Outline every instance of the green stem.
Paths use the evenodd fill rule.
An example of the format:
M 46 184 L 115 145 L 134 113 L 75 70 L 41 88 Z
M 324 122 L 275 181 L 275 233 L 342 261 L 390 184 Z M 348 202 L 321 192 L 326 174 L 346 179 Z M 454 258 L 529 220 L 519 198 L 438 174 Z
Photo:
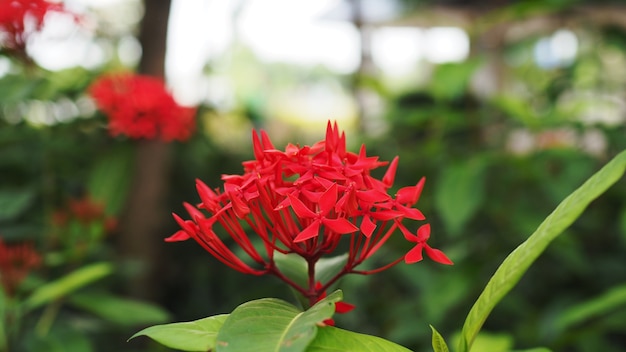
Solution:
M 57 300 L 52 303 L 46 306 L 46 307 L 35 327 L 36 334 L 40 337 L 45 337 L 49 332 L 62 304 L 62 300 Z

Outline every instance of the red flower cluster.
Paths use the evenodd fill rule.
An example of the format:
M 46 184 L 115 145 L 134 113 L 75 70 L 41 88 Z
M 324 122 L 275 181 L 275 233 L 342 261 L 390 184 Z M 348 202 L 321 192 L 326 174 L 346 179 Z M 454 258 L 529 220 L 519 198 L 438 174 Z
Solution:
M 90 88 L 90 94 L 95 100 L 98 106 L 109 117 L 109 130 L 112 136 L 123 135 L 136 139 L 153 139 L 158 138 L 166 142 L 174 140 L 183 141 L 189 139 L 195 128 L 195 109 L 183 107 L 177 104 L 173 97 L 167 90 L 163 81 L 154 77 L 131 74 L 115 74 L 99 78 Z
M 64 11 L 61 3 L 55 3 L 44 0 L 0 0 L 0 46 L 5 47 L 7 50 L 21 54 L 25 52 L 26 45 L 29 38 L 32 34 L 40 30 L 43 26 L 46 14 L 52 11 L 56 11 L 60 12 Z
M 5 291 L 9 295 L 13 295 L 21 282 L 32 269 L 37 267 L 41 262 L 41 258 L 37 252 L 33 249 L 32 245 L 23 243 L 24 244 L 6 245 L 0 237 L 0 282 Z
M 364 144 L 358 154 L 347 152 L 345 134 L 329 122 L 325 140 L 303 148 L 289 143 L 284 152 L 276 149 L 265 132 L 253 133 L 254 160 L 244 162 L 244 175 L 223 175 L 224 191 L 214 191 L 197 179 L 197 190 L 202 202 L 196 206 L 184 204 L 192 220 L 185 220 L 173 214 L 182 229 L 165 241 L 180 241 L 192 238 L 223 263 L 240 272 L 257 275 L 274 274 L 308 297 L 311 303 L 316 302 L 326 289 L 340 277 L 349 273 L 370 274 L 384 270 L 404 260 L 409 264 L 422 260 L 422 249 L 433 260 L 443 264 L 453 264 L 442 252 L 427 245 L 430 226 L 422 225 L 414 236 L 404 224 L 405 219 L 420 221 L 426 220 L 421 211 L 413 207 L 419 199 L 425 180 L 421 179 L 416 185 L 402 188 L 392 197 L 388 192 L 394 181 L 398 162 L 397 156 L 391 163 L 378 161 L 378 157 L 367 156 Z M 376 269 L 358 271 L 356 267 L 372 256 L 399 229 L 408 241 L 415 243 L 415 247 L 406 254 Z M 315 285 L 315 264 L 319 259 L 336 251 L 342 238 L 347 241 L 348 254 L 345 266 L 334 278 L 320 285 Z M 287 254 L 295 253 L 305 259 L 309 267 L 309 287 L 301 287 L 283 275 L 275 263 L 274 256 L 276 252 Z M 248 264 L 238 257 L 216 233 L 216 225 L 222 228 L 254 263 Z M 389 164 L 382 180 L 372 177 L 371 170 Z M 264 246 L 258 250 L 245 229 L 250 228 L 262 242 Z
M 114 217 L 110 217 L 105 214 L 104 205 L 94 200 L 88 195 L 81 198 L 73 198 L 68 200 L 67 209 L 61 209 L 54 212 L 52 216 L 53 224 L 60 227 L 67 226 L 70 222 L 75 220 L 83 225 L 90 225 L 96 222 L 101 222 L 103 225 L 104 232 L 111 232 L 115 230 L 117 226 L 117 221 Z

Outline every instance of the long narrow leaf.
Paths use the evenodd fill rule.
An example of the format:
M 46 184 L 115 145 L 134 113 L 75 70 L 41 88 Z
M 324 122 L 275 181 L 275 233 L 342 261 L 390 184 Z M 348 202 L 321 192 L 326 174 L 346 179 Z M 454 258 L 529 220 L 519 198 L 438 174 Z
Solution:
M 109 263 L 102 262 L 89 265 L 76 270 L 61 278 L 43 285 L 34 291 L 27 299 L 24 304 L 26 309 L 32 309 L 65 296 L 73 292 L 78 289 L 109 275 L 113 272 L 113 266 Z
M 485 321 L 498 302 L 514 287 L 529 267 L 553 240 L 576 220 L 588 205 L 622 177 L 626 168 L 626 152 L 622 152 L 589 179 L 579 188 L 569 196 L 544 220 L 533 234 L 507 257 L 494 274 L 468 314 L 463 327 L 461 340 L 459 346 L 459 352 L 465 352 L 469 351 L 473 342 Z

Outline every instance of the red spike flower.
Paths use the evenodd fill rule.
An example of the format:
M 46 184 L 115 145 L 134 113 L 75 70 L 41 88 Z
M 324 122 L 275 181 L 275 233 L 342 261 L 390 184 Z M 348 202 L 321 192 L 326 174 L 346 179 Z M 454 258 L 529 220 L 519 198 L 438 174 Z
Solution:
M 7 295 L 12 297 L 21 283 L 31 270 L 39 266 L 41 262 L 41 257 L 34 249 L 32 245 L 26 243 L 7 245 L 0 236 L 0 282 Z
M 164 82 L 156 77 L 126 73 L 106 75 L 96 80 L 89 89 L 90 93 L 97 105 L 107 116 L 109 120 L 109 131 L 112 136 L 125 135 L 134 139 L 153 139 L 157 138 L 167 142 L 175 140 L 185 141 L 190 138 L 195 128 L 195 109 L 180 106 L 166 89 Z
M 171 242 L 193 238 L 221 262 L 238 271 L 254 275 L 271 274 L 283 280 L 308 298 L 311 305 L 323 297 L 325 291 L 342 276 L 350 273 L 371 274 L 384 270 L 404 260 L 408 263 L 419 261 L 422 248 L 435 261 L 445 264 L 453 264 L 443 253 L 426 245 L 431 228 L 424 224 L 415 236 L 407 229 L 408 223 L 425 221 L 425 216 L 415 207 L 424 186 L 423 177 L 416 185 L 402 188 L 393 196 L 388 193 L 393 184 L 398 163 L 397 157 L 390 163 L 379 161 L 377 157 L 368 156 L 363 145 L 358 154 L 347 151 L 345 134 L 340 132 L 337 125 L 329 122 L 325 139 L 310 146 L 301 147 L 290 143 L 284 151 L 276 150 L 265 132 L 253 133 L 254 160 L 243 162 L 244 174 L 221 176 L 224 183 L 223 190 L 213 190 L 201 181 L 197 180 L 197 190 L 201 200 L 196 206 L 185 204 L 190 220 L 173 215 L 182 229 L 165 240 Z M 398 233 L 398 227 L 407 240 L 418 245 L 407 254 L 369 270 L 357 270 L 358 266 L 377 252 L 393 234 Z M 335 255 L 341 240 L 347 245 L 348 251 L 345 266 L 326 282 L 318 283 L 315 277 L 315 265 L 322 257 Z M 306 285 L 298 284 L 282 272 L 274 259 L 276 253 L 299 255 L 307 263 L 309 279 Z M 240 258 L 226 244 L 225 238 L 229 238 L 244 251 L 246 258 Z M 388 164 L 388 168 L 382 179 L 373 178 L 370 171 Z M 260 246 L 254 244 L 253 237 L 260 239 Z

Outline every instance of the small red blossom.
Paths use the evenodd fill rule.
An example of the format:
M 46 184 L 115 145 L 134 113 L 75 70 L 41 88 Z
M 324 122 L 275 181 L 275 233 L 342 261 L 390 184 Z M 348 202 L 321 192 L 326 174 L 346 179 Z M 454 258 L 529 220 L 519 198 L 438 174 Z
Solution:
M 427 246 L 427 236 L 416 239 L 414 235 L 408 235 L 404 222 L 425 221 L 423 213 L 414 207 L 420 197 L 425 181 L 423 177 L 416 185 L 402 188 L 393 195 L 389 193 L 394 181 L 398 163 L 397 156 L 391 163 L 380 161 L 378 157 L 368 156 L 364 144 L 358 154 L 347 151 L 345 133 L 339 131 L 337 125 L 328 122 L 325 139 L 310 146 L 287 145 L 284 151 L 276 149 L 264 131 L 252 134 L 254 160 L 243 162 L 243 174 L 222 176 L 223 189 L 212 189 L 199 180 L 195 181 L 201 204 L 184 204 L 191 219 L 186 220 L 175 214 L 175 218 L 182 229 L 165 240 L 170 242 L 194 239 L 221 262 L 240 272 L 255 275 L 272 274 L 286 282 L 307 297 L 311 305 L 318 301 L 328 287 L 345 274 L 371 274 L 385 270 L 407 258 L 406 262 L 416 262 L 418 249 L 411 250 L 410 255 L 391 259 L 376 269 L 358 270 L 358 266 L 378 251 L 399 228 L 409 242 L 414 242 L 437 262 L 451 264 L 444 254 Z M 280 271 L 274 260 L 275 252 L 286 254 L 295 254 L 303 258 L 309 267 L 309 283 L 305 288 L 294 282 Z M 345 241 L 348 253 L 345 265 L 334 277 L 318 286 L 313 285 L 316 262 L 322 257 L 335 255 L 341 241 Z M 239 258 L 227 244 L 226 238 L 241 248 L 246 258 Z M 372 170 L 389 165 L 381 180 L 371 175 Z M 253 237 L 260 239 L 263 246 L 254 245 Z
M 430 236 L 430 224 L 426 224 L 419 227 L 416 234 L 413 234 L 403 226 L 399 226 L 403 234 L 408 241 L 416 243 L 415 247 L 406 254 L 404 259 L 407 264 L 417 263 L 423 259 L 422 251 L 425 251 L 429 258 L 441 264 L 452 265 L 453 263 L 442 251 L 430 247 L 426 242 Z
M 6 245 L 0 237 L 0 282 L 8 296 L 12 296 L 23 280 L 31 270 L 39 266 L 41 262 L 41 257 L 34 249 L 32 245 L 26 243 Z
M 24 56 L 27 43 L 31 35 L 41 30 L 44 24 L 46 16 L 49 12 L 65 12 L 63 5 L 59 2 L 54 2 L 43 0 L 0 0 L 0 47 L 4 48 L 9 52 L 15 53 L 19 56 Z
M 125 135 L 134 139 L 160 139 L 166 142 L 175 140 L 185 141 L 190 138 L 195 128 L 195 108 L 181 107 L 166 89 L 164 82 L 155 77 L 126 73 L 120 74 L 105 75 L 92 84 L 89 91 L 98 106 L 107 116 L 109 120 L 109 131 L 112 136 Z

